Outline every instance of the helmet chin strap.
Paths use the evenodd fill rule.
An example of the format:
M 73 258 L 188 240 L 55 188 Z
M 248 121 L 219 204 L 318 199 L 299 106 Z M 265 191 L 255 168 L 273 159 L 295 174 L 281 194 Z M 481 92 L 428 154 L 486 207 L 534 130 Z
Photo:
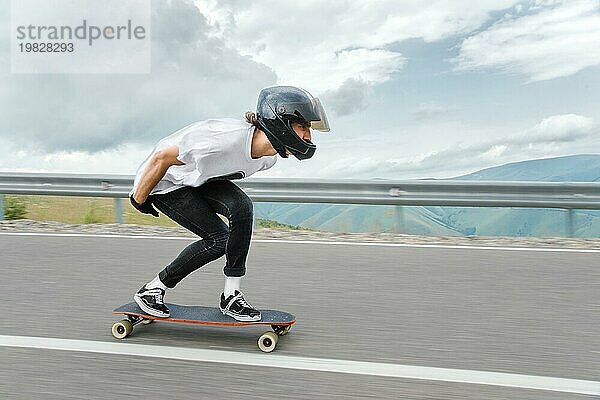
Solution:
M 286 151 L 287 149 L 283 146 L 279 146 L 275 148 L 279 155 L 283 158 L 287 158 L 289 157 L 287 151 Z
M 294 155 L 298 160 L 302 160 L 310 158 L 314 155 L 315 148 L 309 149 L 305 152 L 298 151 L 292 147 L 287 147 L 281 143 L 278 139 L 269 133 L 265 132 L 268 138 L 272 137 L 271 143 L 274 148 L 277 152 L 282 158 L 287 158 L 289 157 L 288 153 Z M 310 141 L 305 141 L 308 143 L 312 144 Z
M 267 129 L 263 129 L 263 131 L 267 137 L 269 141 L 273 147 L 282 158 L 288 158 L 288 155 L 286 151 L 286 147 Z

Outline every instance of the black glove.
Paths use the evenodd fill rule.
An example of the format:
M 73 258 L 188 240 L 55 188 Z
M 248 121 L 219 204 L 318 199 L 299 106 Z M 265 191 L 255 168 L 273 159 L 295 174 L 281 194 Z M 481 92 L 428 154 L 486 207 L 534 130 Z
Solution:
M 130 196 L 130 201 L 133 207 L 135 208 L 142 213 L 149 214 L 159 218 L 159 214 L 157 210 L 152 206 L 152 202 L 150 196 L 141 204 L 137 203 L 134 199 L 133 196 Z

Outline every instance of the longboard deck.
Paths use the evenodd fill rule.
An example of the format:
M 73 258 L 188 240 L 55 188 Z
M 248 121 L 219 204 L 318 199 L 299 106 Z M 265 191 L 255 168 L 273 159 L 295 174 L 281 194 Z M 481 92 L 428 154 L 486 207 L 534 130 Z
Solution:
M 136 303 L 132 302 L 121 306 L 113 310 L 113 314 L 121 314 L 138 316 L 145 319 L 184 323 L 227 326 L 269 325 L 289 326 L 296 322 L 295 316 L 286 312 L 275 310 L 260 310 L 262 318 L 260 321 L 252 321 L 246 322 L 242 321 L 238 321 L 222 313 L 218 308 L 194 305 L 181 305 L 169 303 L 165 303 L 170 312 L 170 317 L 165 318 L 151 316 L 142 311 Z

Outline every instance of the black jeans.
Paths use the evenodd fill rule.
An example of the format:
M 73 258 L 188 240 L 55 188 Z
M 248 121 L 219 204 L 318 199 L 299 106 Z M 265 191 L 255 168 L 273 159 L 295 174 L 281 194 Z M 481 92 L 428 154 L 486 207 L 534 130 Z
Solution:
M 168 265 L 159 274 L 159 278 L 167 287 L 172 288 L 189 274 L 206 264 L 226 254 L 226 263 L 224 269 L 224 275 L 231 277 L 239 277 L 245 275 L 246 267 L 246 260 L 249 249 L 252 232 L 253 220 L 253 205 L 251 200 L 237 185 L 227 180 L 216 180 L 205 183 L 199 187 L 184 187 L 165 194 L 152 195 L 152 201 L 156 208 L 174 221 L 202 238 L 189 245 Z M 229 228 L 217 214 L 227 217 L 229 223 Z

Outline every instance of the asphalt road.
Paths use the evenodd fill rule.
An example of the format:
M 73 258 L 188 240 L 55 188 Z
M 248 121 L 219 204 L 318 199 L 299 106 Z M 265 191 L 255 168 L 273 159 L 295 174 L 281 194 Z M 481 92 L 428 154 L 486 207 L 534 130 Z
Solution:
M 298 321 L 291 333 L 280 341 L 276 355 L 333 359 L 498 372 L 596 381 L 600 380 L 600 252 L 565 252 L 370 246 L 254 242 L 242 288 L 250 302 L 259 308 L 281 309 L 296 314 Z M 0 398 L 51 399 L 108 398 L 130 394 L 153 398 L 305 398 L 504 399 L 588 399 L 592 396 L 539 390 L 460 383 L 226 364 L 54 350 L 0 347 Z M 110 310 L 126 302 L 188 243 L 180 240 L 0 235 L 2 319 L 0 334 L 114 342 L 109 329 L 117 318 Z M 264 327 L 224 328 L 161 323 L 137 327 L 125 343 L 232 351 L 243 354 L 259 352 L 255 342 Z M 216 305 L 223 285 L 222 259 L 200 269 L 167 294 L 166 302 Z

